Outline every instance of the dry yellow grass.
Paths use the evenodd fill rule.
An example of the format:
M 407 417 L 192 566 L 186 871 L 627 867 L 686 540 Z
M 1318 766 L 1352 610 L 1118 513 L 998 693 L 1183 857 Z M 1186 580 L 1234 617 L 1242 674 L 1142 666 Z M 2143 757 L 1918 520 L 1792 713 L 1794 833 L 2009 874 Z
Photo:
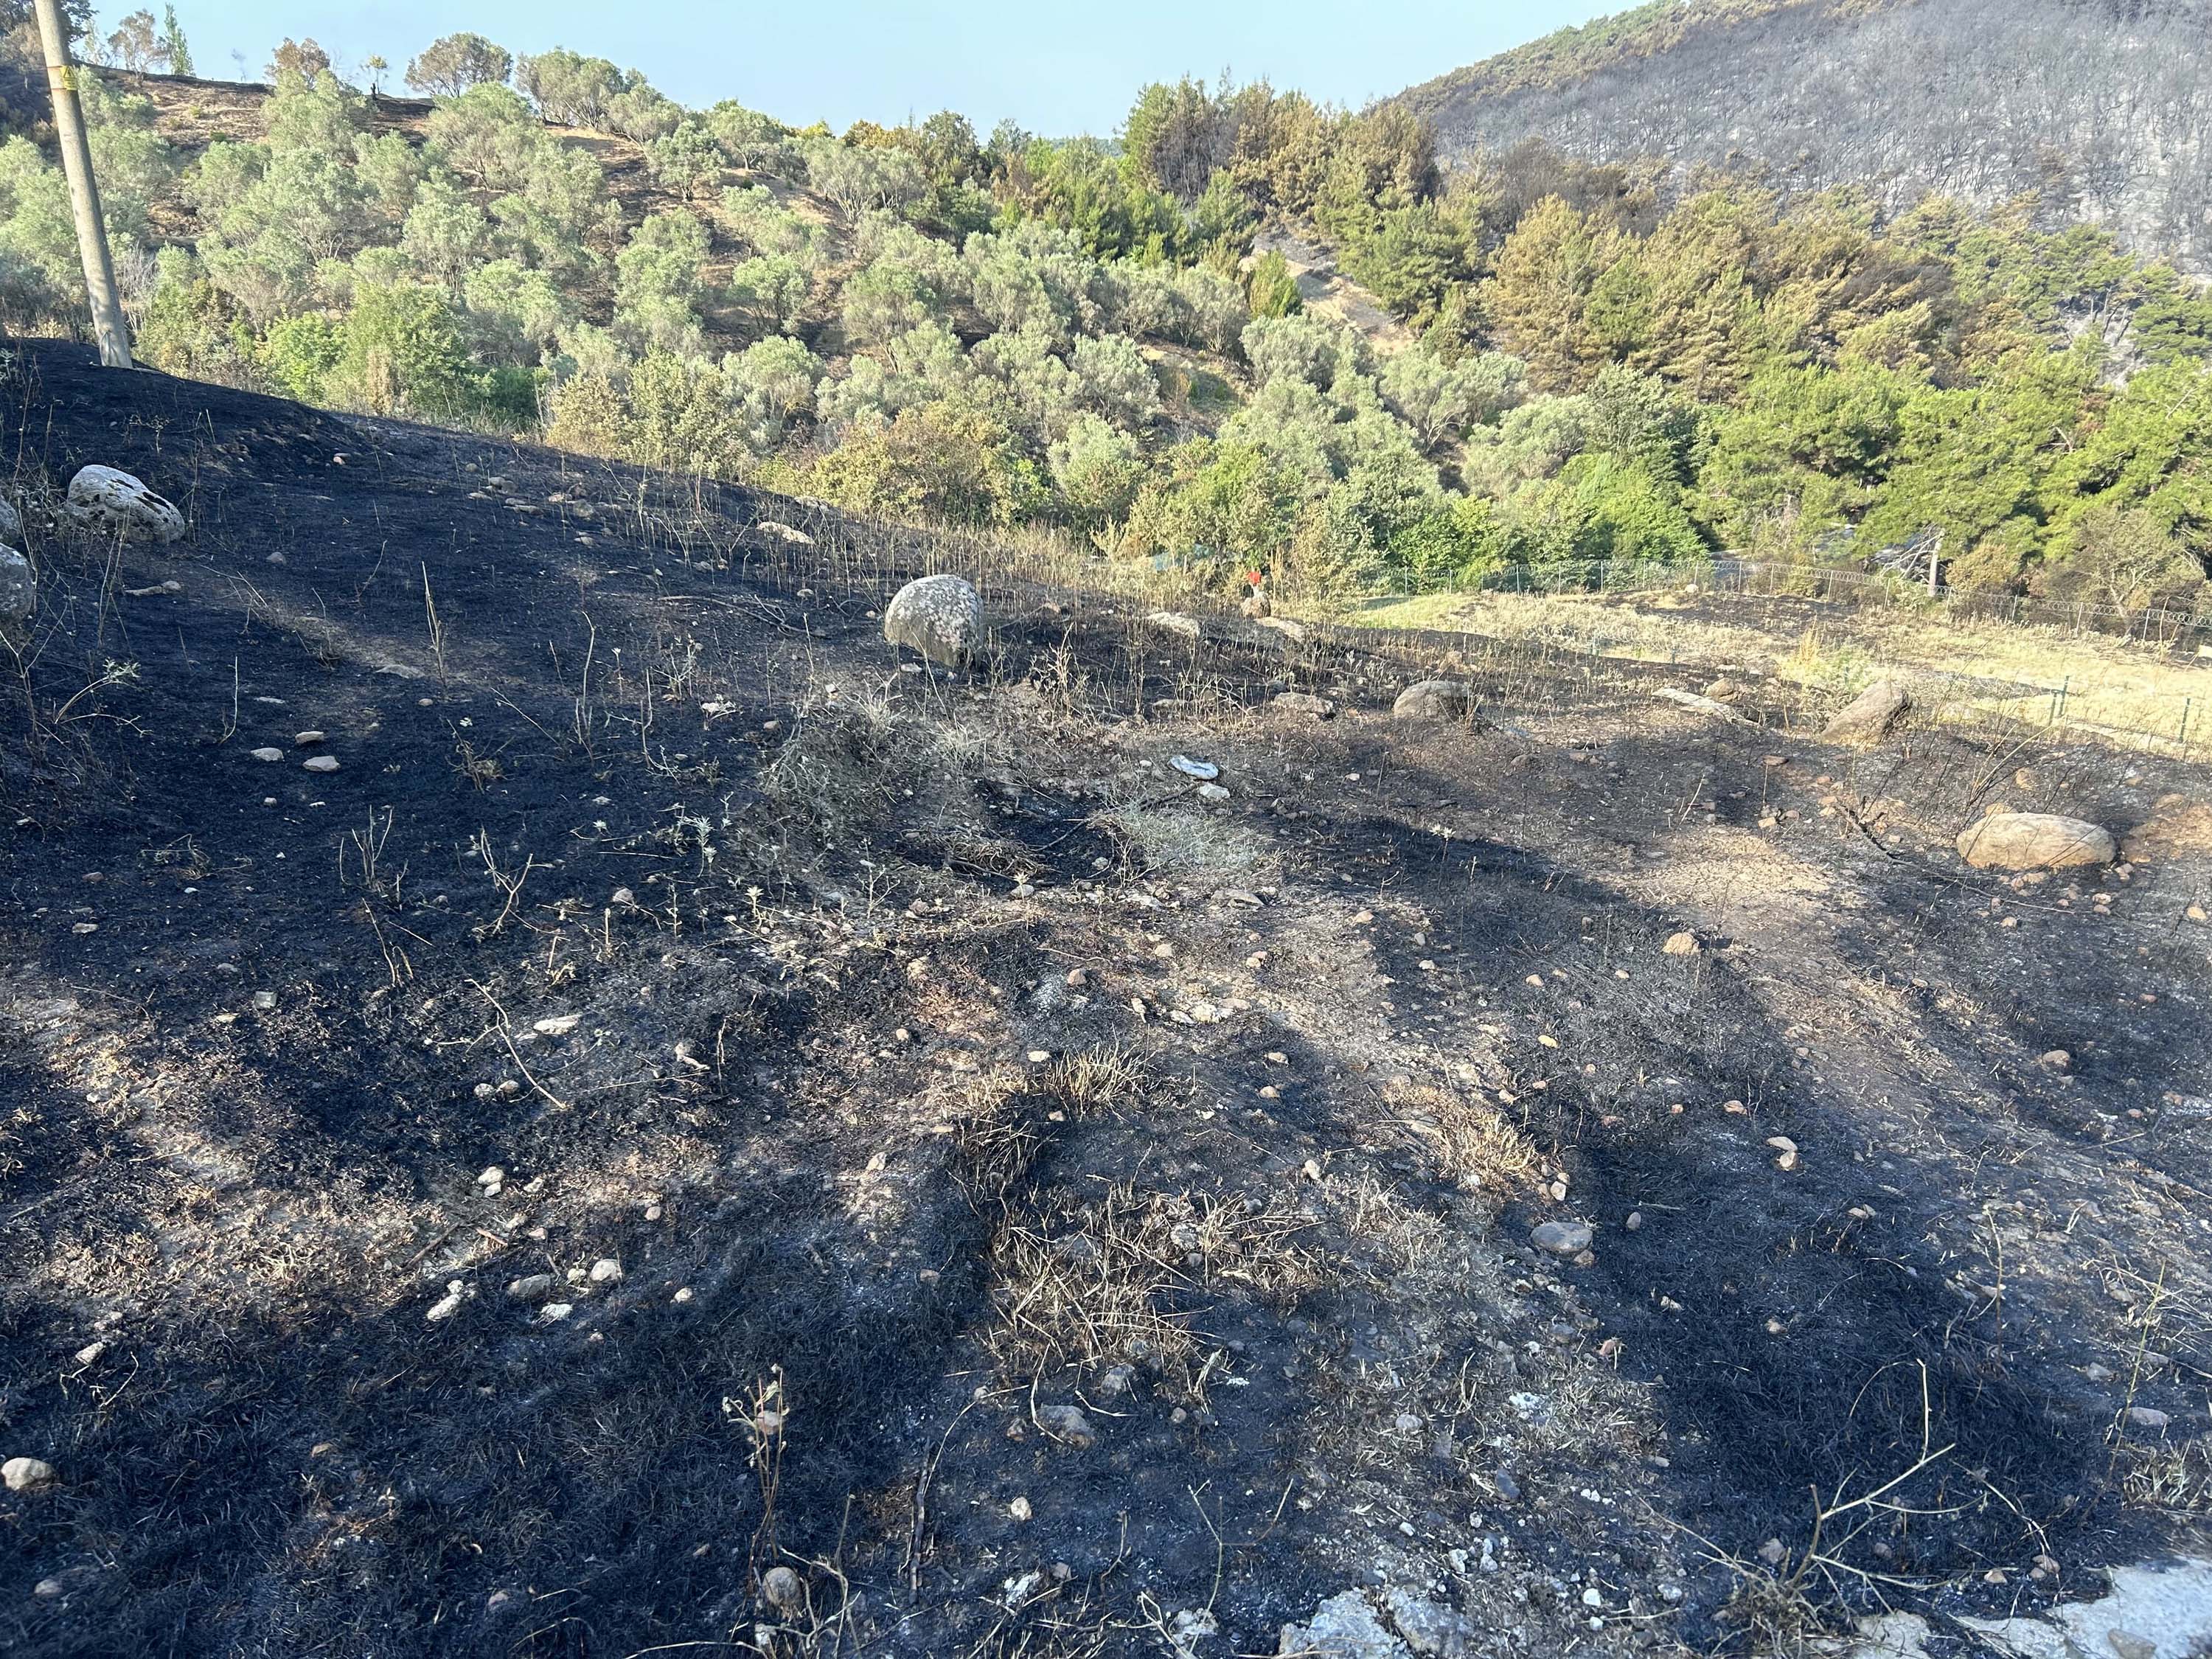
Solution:
M 1879 677 L 1939 682 L 1960 714 L 2004 714 L 2039 721 L 2058 714 L 2065 725 L 2165 748 L 2179 747 L 2185 716 L 2194 754 L 2212 687 L 2212 662 L 2110 636 L 2051 627 L 1969 620 L 1893 607 L 1852 608 L 1771 599 L 1735 604 L 1712 596 L 1484 593 L 1416 596 L 1372 600 L 1352 618 L 1364 627 L 1458 630 L 1517 644 L 1547 644 L 1578 654 L 1680 665 L 1687 671 L 1766 676 L 1811 690 L 1849 694 Z

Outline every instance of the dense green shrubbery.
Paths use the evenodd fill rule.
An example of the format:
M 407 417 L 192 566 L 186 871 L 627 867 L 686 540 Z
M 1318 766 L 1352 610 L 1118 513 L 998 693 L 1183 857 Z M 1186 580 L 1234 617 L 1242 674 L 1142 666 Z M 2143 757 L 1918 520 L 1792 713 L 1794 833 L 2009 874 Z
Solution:
M 901 127 L 794 128 L 732 101 L 686 111 L 611 62 L 559 50 L 520 60 L 474 35 L 450 35 L 409 64 L 410 83 L 439 96 L 420 143 L 386 130 L 310 41 L 282 48 L 260 139 L 216 143 L 183 167 L 142 100 L 95 88 L 88 98 L 105 204 L 143 355 L 156 365 L 353 410 L 544 430 L 556 442 L 653 466 L 775 478 L 866 510 L 993 524 L 1053 520 L 1110 554 L 1220 576 L 1266 568 L 1286 590 L 1334 595 L 1379 581 L 1464 581 L 1511 561 L 1570 571 L 1608 561 L 1697 562 L 1723 545 L 1814 562 L 1940 530 L 1958 582 L 2124 603 L 2191 598 L 2212 540 L 2212 302 L 2169 269 L 2126 257 L 2094 230 L 2039 231 L 2030 207 L 1982 218 L 1936 201 L 1888 222 L 1843 194 L 1790 204 L 1725 183 L 1667 201 L 1647 176 L 1524 151 L 1445 179 L 1425 127 L 1397 106 L 1348 114 L 1262 85 L 1147 87 L 1114 143 L 975 129 L 951 112 Z M 27 140 L 0 144 L 0 317 L 14 327 L 76 319 L 77 264 L 61 175 Z M 1389 339 L 1305 306 L 1279 230 L 1319 235 L 1407 331 Z M 637 144 L 664 205 L 627 223 L 600 160 L 552 125 L 611 131 Z M 163 207 L 197 216 L 190 243 L 158 246 Z

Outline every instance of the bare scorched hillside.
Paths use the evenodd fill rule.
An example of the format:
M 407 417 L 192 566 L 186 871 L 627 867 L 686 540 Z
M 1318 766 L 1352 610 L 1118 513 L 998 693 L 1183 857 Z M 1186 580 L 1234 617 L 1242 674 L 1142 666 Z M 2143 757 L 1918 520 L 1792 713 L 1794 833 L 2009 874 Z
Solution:
M 2136 251 L 2168 256 L 2195 271 L 2212 268 L 2212 173 L 2206 169 L 2204 134 L 2212 128 L 2212 82 L 2203 71 L 2212 9 L 2198 0 L 1712 0 L 1686 5 L 1668 1 L 1546 40 L 1413 88 L 1404 100 L 1436 121 L 1443 153 L 1455 161 L 1536 138 L 1590 161 L 1662 155 L 1682 166 L 1758 169 L 1793 191 L 1863 185 L 1899 207 L 1933 190 L 1988 207 L 2034 190 L 2051 214 L 2107 224 Z

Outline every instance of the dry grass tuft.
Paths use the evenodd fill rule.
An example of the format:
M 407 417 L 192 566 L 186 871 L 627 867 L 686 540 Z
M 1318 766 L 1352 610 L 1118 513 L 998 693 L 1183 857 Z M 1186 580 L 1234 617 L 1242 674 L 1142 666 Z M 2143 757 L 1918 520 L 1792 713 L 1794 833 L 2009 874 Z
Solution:
M 1195 1322 L 1206 1295 L 1233 1284 L 1269 1300 L 1289 1297 L 1320 1281 L 1319 1259 L 1294 1242 L 1311 1219 L 1285 1203 L 1200 1194 L 1146 1194 L 1125 1183 L 1079 1206 L 1066 1196 L 1030 1218 L 1007 1220 L 992 1249 L 1000 1318 L 989 1340 L 994 1359 L 1012 1376 L 1041 1376 L 1064 1368 L 1125 1364 L 1155 1368 L 1181 1397 L 1200 1399 L 1220 1356 L 1203 1353 L 1208 1344 Z
M 1441 1173 L 1466 1190 L 1499 1194 L 1536 1176 L 1542 1160 L 1536 1146 L 1520 1129 L 1492 1108 L 1445 1090 L 1403 1084 L 1387 1091 L 1386 1098 L 1404 1117 L 1407 1126 L 1422 1139 Z
M 1098 825 L 1131 850 L 1147 872 L 1194 878 L 1253 872 L 1264 854 L 1264 843 L 1253 831 L 1202 809 L 1132 803 L 1100 815 Z
M 2212 1515 L 2212 1437 L 2200 1437 L 2179 1443 L 2129 1448 L 2122 1482 L 2122 1493 L 2128 1503 L 2184 1514 Z

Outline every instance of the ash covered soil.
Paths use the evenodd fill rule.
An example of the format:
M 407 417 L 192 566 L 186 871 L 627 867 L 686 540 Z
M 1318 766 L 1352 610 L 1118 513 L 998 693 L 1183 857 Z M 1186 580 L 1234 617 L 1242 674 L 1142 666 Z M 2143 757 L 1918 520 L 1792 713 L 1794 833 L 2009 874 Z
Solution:
M 901 672 L 875 619 L 890 592 L 953 551 L 805 505 L 90 365 L 78 349 L 21 351 L 0 401 L 43 600 L 10 649 L 0 736 L 0 1455 L 50 1462 L 53 1484 L 0 1497 L 0 1650 L 26 1655 L 1595 1654 L 1785 1651 L 1886 1606 L 1919 1612 L 1938 1633 L 2101 1594 L 2104 1568 L 2192 1548 L 2212 1496 L 2204 817 L 2195 771 L 2028 734 L 1904 729 L 1869 750 L 1826 748 L 1789 717 L 1737 726 L 1656 700 L 1638 670 L 1483 658 L 1475 721 L 1394 721 L 1392 700 L 1437 662 L 1216 620 L 1194 641 L 1097 598 L 981 578 L 993 641 L 973 677 Z M 1966 868 L 1951 841 L 1995 800 L 2139 830 L 2123 866 L 2019 879 Z M 87 462 L 136 471 L 187 513 L 187 538 L 160 551 L 91 542 L 40 508 Z M 1219 767 L 1212 799 L 1173 757 Z

